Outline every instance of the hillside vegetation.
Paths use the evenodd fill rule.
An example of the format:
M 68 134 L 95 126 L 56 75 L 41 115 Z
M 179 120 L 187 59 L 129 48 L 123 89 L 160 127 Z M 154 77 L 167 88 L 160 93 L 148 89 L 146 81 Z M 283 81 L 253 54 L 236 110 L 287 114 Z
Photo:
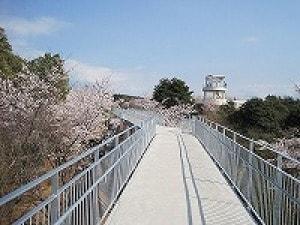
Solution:
M 263 139 L 267 141 L 272 142 L 279 138 L 287 138 L 300 137 L 300 100 L 289 97 L 281 98 L 283 97 L 267 96 L 265 99 L 255 98 L 248 100 L 241 108 L 237 109 L 234 108 L 233 103 L 230 102 L 226 105 L 219 107 L 216 113 L 209 115 L 221 123 L 234 129 L 247 136 L 257 139 Z

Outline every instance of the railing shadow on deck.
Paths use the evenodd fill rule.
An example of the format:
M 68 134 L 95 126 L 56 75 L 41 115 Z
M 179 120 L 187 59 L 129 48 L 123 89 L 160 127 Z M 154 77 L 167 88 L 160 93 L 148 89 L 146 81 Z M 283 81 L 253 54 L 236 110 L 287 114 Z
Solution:
M 225 127 L 201 117 L 197 119 L 184 120 L 181 127 L 183 131 L 191 133 L 201 142 L 205 149 L 233 186 L 249 209 L 261 224 L 276 225 L 300 225 L 300 182 L 297 175 L 289 174 L 283 170 L 283 163 L 287 163 L 295 165 L 299 168 L 300 162 L 292 158 L 277 151 L 270 146 L 259 143 Z M 277 156 L 274 161 L 269 161 L 256 154 L 254 149 L 258 147 L 267 149 Z

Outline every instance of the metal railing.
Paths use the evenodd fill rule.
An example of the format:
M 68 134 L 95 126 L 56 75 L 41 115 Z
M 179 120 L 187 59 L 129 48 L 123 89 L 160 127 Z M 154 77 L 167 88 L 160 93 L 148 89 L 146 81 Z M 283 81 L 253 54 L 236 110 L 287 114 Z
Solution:
M 203 145 L 208 153 L 223 172 L 247 206 L 261 224 L 276 225 L 300 225 L 300 183 L 298 175 L 294 176 L 283 170 L 283 166 L 287 164 L 292 164 L 298 168 L 300 164 L 297 160 L 277 151 L 268 145 L 264 145 L 218 124 L 203 118 L 195 120 L 186 120 L 182 125 L 183 130 L 191 132 Z M 255 153 L 254 149 L 260 149 L 269 150 L 272 154 L 272 160 L 266 159 Z
M 134 124 L 139 125 L 141 124 L 141 122 L 148 118 L 153 118 L 156 124 L 159 125 L 164 125 L 164 120 L 162 116 L 157 113 L 153 111 L 140 110 L 136 109 L 115 109 L 114 112 L 115 114 L 124 119 L 129 121 Z
M 128 180 L 155 134 L 155 123 L 153 119 L 148 119 L 141 122 L 140 126 L 133 126 L 97 146 L 90 149 L 77 157 L 31 182 L 6 195 L 0 199 L 0 207 L 5 208 L 7 204 L 17 203 L 20 198 L 27 193 L 41 186 L 46 187 L 50 187 L 50 193 L 47 198 L 39 202 L 32 208 L 14 222 L 13 224 L 31 225 L 46 224 L 53 225 L 66 224 L 87 225 L 102 224 L 111 208 L 117 199 L 124 186 Z M 78 167 L 84 167 L 73 176 L 69 177 L 68 181 L 64 181 L 65 175 L 67 170 L 78 170 Z M 101 157 L 101 152 L 107 146 L 112 146 L 111 150 Z

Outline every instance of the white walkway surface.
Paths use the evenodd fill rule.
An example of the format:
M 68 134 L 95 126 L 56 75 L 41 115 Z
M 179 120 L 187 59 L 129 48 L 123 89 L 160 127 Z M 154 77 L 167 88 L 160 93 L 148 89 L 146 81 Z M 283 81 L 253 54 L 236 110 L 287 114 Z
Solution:
M 206 152 L 201 145 L 193 136 L 186 134 L 180 135 L 179 130 L 172 128 L 162 127 L 158 127 L 157 134 L 133 175 L 113 210 L 106 221 L 106 225 L 180 225 L 203 224 L 227 224 L 231 225 L 238 224 L 244 225 L 249 224 L 254 224 L 250 216 Z

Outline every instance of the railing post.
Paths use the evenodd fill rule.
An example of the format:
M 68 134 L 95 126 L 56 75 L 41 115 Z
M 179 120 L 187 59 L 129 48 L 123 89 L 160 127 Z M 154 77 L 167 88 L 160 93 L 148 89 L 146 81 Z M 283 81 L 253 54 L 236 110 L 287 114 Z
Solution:
M 281 172 L 276 170 L 276 182 L 278 185 L 278 187 L 274 187 L 275 191 L 275 196 L 273 213 L 273 217 L 274 225 L 280 224 L 281 215 L 282 199 L 282 194 L 280 190 L 282 187 L 282 174 Z M 278 154 L 277 157 L 277 168 L 282 169 L 282 155 Z
M 194 136 L 197 138 L 198 138 L 197 135 L 198 130 L 198 126 L 199 120 L 197 119 L 196 118 L 194 122 L 195 126 L 195 132 Z
M 93 224 L 97 224 L 100 219 L 99 212 L 100 211 L 99 207 L 100 207 L 98 203 L 98 188 L 96 187 L 93 191 L 93 200 L 92 204 L 93 210 L 92 208 L 93 214 Z M 100 176 L 100 170 L 101 165 L 97 164 L 93 169 L 93 183 L 95 183 Z M 94 162 L 98 162 L 100 158 L 100 152 L 99 147 L 94 153 Z
M 130 133 L 133 133 L 132 129 L 133 128 L 129 129 L 124 133 L 125 138 L 124 136 L 124 140 L 126 140 L 130 135 Z M 135 129 L 135 128 L 134 127 L 134 129 Z
M 253 165 L 252 154 L 254 150 L 254 143 L 253 139 L 251 139 L 249 145 L 249 151 L 252 153 L 249 153 L 248 164 L 248 169 L 249 179 L 247 191 L 248 193 L 248 200 L 251 205 L 252 201 L 252 196 L 253 180 L 252 167 Z
M 51 193 L 52 195 L 56 195 L 54 199 L 51 203 L 50 216 L 50 223 L 51 225 L 55 224 L 58 219 L 59 215 L 59 196 L 57 195 L 59 187 L 59 178 L 58 173 L 55 173 L 51 178 Z
M 195 131 L 196 127 L 195 129 L 196 125 L 196 119 L 192 119 L 192 133 L 195 137 L 195 133 L 196 133 Z
M 114 155 L 111 159 L 112 159 L 111 164 L 112 165 L 115 161 L 116 160 L 120 157 L 121 151 L 120 153 L 120 149 L 118 149 Z M 119 144 L 119 135 L 116 135 L 113 140 L 113 148 L 117 148 Z M 126 136 L 125 139 L 127 138 Z
M 147 129 L 145 129 L 145 127 L 140 128 L 142 129 L 141 136 L 142 136 L 141 145 L 142 151 L 146 148 L 148 140 L 148 138 L 150 138 L 148 135 L 150 134 L 146 133 L 150 131 Z
M 238 169 L 239 161 L 239 154 L 238 156 L 236 149 L 237 151 L 237 143 L 236 136 L 236 132 L 233 132 L 233 151 L 236 159 L 235 160 L 236 165 L 235 166 L 236 173 L 234 174 L 236 175 L 234 180 L 235 184 L 236 185 L 237 185 L 238 177 L 238 173 L 239 167 Z
M 114 168 L 113 171 L 113 177 L 112 181 L 113 179 L 112 190 L 112 200 L 115 196 L 114 195 L 117 191 L 116 189 L 115 191 L 116 181 L 117 183 L 118 170 Z M 120 158 L 122 153 L 121 154 L 120 148 L 120 146 L 115 153 L 115 157 L 114 155 L 113 160 L 111 164 L 112 166 L 114 162 Z M 117 136 L 119 135 L 115 136 L 114 143 L 114 147 L 117 148 L 119 144 L 119 136 Z M 125 132 L 125 139 L 123 140 L 126 140 L 128 136 L 127 137 L 127 132 L 130 132 L 130 128 L 129 130 Z
M 116 148 L 118 146 L 119 142 L 119 135 L 116 135 L 114 139 L 114 148 Z
M 233 132 L 233 142 L 236 143 L 236 132 Z M 234 147 L 235 149 L 235 144 Z
M 151 127 L 152 125 L 152 129 L 153 129 L 151 138 L 153 138 L 154 137 L 156 133 L 156 129 L 157 123 L 156 121 L 152 120 Z

